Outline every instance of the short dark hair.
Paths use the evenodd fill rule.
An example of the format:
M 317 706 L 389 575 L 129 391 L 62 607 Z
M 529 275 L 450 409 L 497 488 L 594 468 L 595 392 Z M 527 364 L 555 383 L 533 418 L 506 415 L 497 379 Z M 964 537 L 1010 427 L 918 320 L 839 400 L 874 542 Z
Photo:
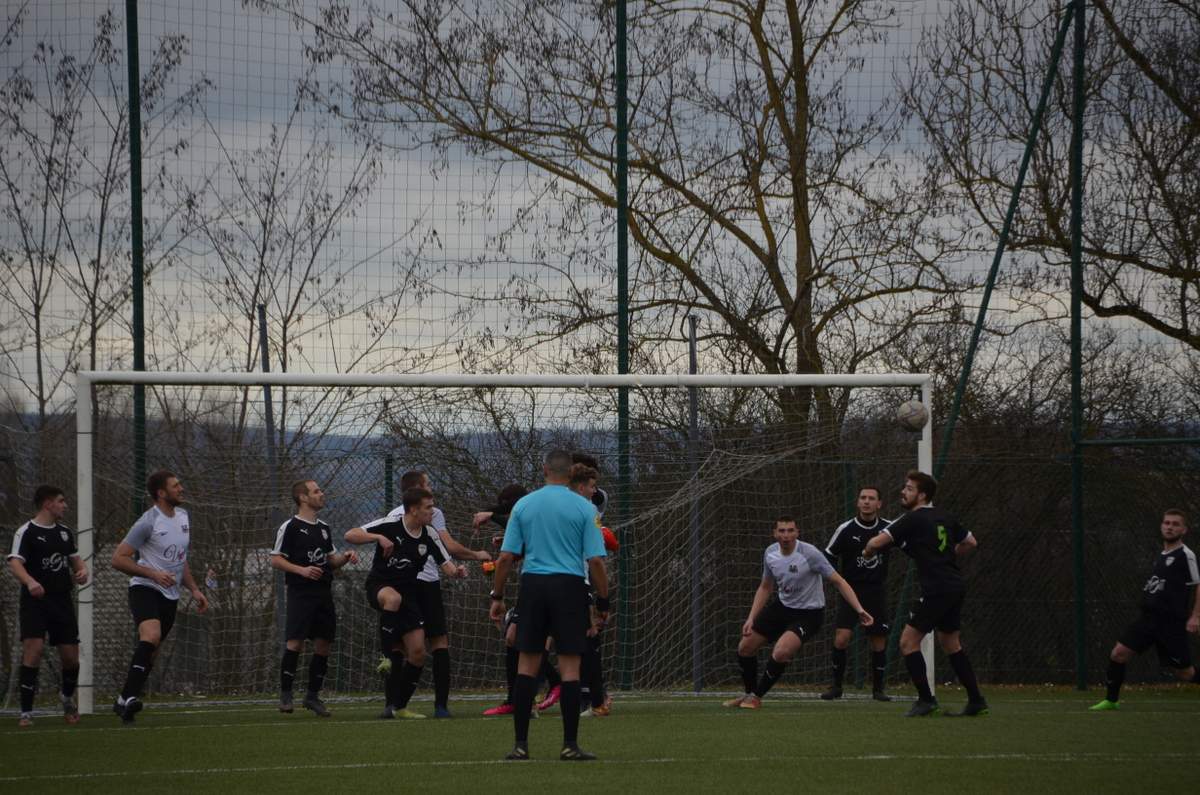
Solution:
M 577 485 L 586 483 L 590 480 L 599 480 L 599 473 L 595 468 L 582 463 L 574 463 L 569 470 L 569 482 L 572 487 Z
M 871 484 L 859 485 L 858 493 L 861 494 L 862 491 L 867 490 L 871 490 L 875 492 L 877 498 L 881 501 L 883 500 L 883 492 L 878 486 Z
M 544 466 L 548 471 L 556 476 L 565 478 L 569 477 L 570 469 L 572 462 L 572 456 L 568 451 L 561 449 L 553 449 L 545 454 L 543 461 Z
M 40 511 L 47 500 L 53 499 L 59 496 L 65 496 L 64 490 L 56 486 L 49 484 L 42 484 L 36 487 L 33 497 L 33 504 L 35 509 Z
M 794 516 L 788 514 L 784 514 L 777 517 L 774 523 L 776 527 L 781 524 L 798 524 Z
M 589 454 L 580 452 L 572 453 L 572 462 L 575 464 L 581 464 L 596 470 L 599 471 L 600 467 L 597 459 L 593 456 Z
M 176 477 L 174 473 L 168 470 L 163 469 L 154 472 L 149 475 L 146 482 L 147 491 L 152 500 L 157 500 L 159 491 L 165 489 L 170 479 Z
M 1185 528 L 1190 528 L 1187 514 L 1182 509 L 1174 508 L 1169 508 L 1162 513 L 1164 517 L 1169 515 L 1178 516 L 1181 520 Z
M 425 477 L 426 473 L 420 470 L 409 470 L 402 474 L 400 481 L 400 488 L 402 492 L 421 487 Z
M 420 487 L 413 487 L 403 491 L 402 496 L 402 502 L 405 512 L 421 504 L 424 500 L 428 499 L 432 500 L 434 495 L 429 491 Z
M 307 496 L 309 492 L 309 483 L 314 483 L 315 481 L 311 479 L 296 480 L 292 485 L 291 490 L 294 503 L 299 507 L 301 498 Z
M 935 496 L 938 486 L 937 480 L 931 475 L 918 470 L 911 470 L 905 474 L 906 480 L 911 481 L 916 484 L 919 493 L 924 494 L 927 502 L 931 503 Z
M 514 483 L 505 486 L 500 491 L 497 496 L 495 505 L 490 510 L 495 514 L 508 515 L 518 501 L 528 493 L 527 489 L 523 485 Z

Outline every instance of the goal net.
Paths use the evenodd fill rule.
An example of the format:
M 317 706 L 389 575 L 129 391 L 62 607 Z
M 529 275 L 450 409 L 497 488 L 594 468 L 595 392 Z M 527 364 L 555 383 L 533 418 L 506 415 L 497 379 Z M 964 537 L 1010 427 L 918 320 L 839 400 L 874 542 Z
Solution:
M 473 528 L 472 519 L 506 484 L 541 485 L 540 457 L 553 446 L 588 453 L 600 462 L 602 488 L 610 495 L 603 522 L 617 532 L 622 548 L 609 562 L 616 617 L 604 633 L 604 662 L 610 688 L 727 690 L 739 681 L 734 652 L 778 514 L 796 516 L 803 540 L 823 547 L 836 525 L 853 515 L 858 486 L 877 483 L 893 496 L 905 470 L 929 461 L 929 433 L 906 433 L 892 420 L 895 406 L 916 396 L 929 404 L 929 380 L 923 375 L 836 376 L 365 376 L 84 373 L 79 380 L 78 504 L 81 551 L 90 554 L 94 580 L 80 592 L 83 656 L 81 706 L 111 699 L 123 681 L 135 633 L 126 603 L 127 578 L 107 565 L 113 550 L 147 502 L 135 477 L 130 380 L 144 378 L 147 408 L 145 470 L 168 469 L 180 476 L 191 521 L 190 569 L 211 600 L 203 616 L 183 597 L 177 622 L 153 670 L 147 691 L 212 698 L 266 696 L 277 690 L 285 591 L 268 558 L 276 527 L 293 513 L 289 485 L 299 479 L 316 479 L 328 496 L 322 515 L 340 547 L 344 531 L 384 514 L 399 502 L 399 476 L 408 469 L 427 472 L 452 534 L 464 546 L 494 552 L 495 525 Z M 471 561 L 468 579 L 442 582 L 448 612 L 454 693 L 496 694 L 504 689 L 503 638 L 487 618 L 489 578 Z M 376 618 L 362 591 L 372 552 L 364 546 L 361 561 L 340 571 L 333 585 L 340 625 L 325 686 L 335 694 L 374 693 L 379 690 Z M 784 684 L 817 687 L 827 683 L 835 596 L 829 588 L 826 629 L 789 668 Z M 619 434 L 619 386 L 628 394 L 627 434 Z M 893 613 L 906 565 L 892 565 Z M 848 677 L 867 669 L 859 642 Z M 271 384 L 271 424 L 267 420 L 264 384 Z M 883 515 L 895 516 L 899 506 L 889 497 Z

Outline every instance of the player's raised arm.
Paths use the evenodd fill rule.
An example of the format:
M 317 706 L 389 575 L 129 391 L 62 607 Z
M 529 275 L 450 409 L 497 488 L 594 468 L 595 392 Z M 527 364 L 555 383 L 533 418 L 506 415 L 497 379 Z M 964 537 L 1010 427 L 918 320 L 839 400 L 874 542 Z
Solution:
M 874 622 L 874 618 L 863 608 L 852 587 L 840 574 L 834 572 L 827 578 L 838 590 L 842 597 L 851 607 L 859 615 L 860 623 L 865 627 L 871 626 Z
M 465 560 L 488 561 L 492 559 L 491 554 L 485 550 L 473 550 L 461 544 L 445 528 L 438 530 L 440 540 L 449 556 L 456 560 Z
M 863 550 L 863 556 L 867 558 L 871 558 L 893 545 L 894 541 L 892 534 L 887 528 L 885 530 L 873 536 L 867 543 Z
M 978 547 L 978 542 L 974 535 L 970 532 L 966 532 L 965 537 L 955 545 L 955 554 L 960 557 L 968 554 Z

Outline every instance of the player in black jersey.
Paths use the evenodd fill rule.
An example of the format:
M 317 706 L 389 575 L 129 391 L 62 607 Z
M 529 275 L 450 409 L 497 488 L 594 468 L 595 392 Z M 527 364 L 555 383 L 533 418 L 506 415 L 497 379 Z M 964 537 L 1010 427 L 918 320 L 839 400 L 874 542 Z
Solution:
M 385 684 L 386 704 L 381 718 L 423 718 L 427 716 L 406 709 L 424 667 L 425 647 L 424 620 L 420 611 L 417 578 L 429 558 L 433 558 L 447 577 L 466 577 L 466 570 L 452 562 L 436 531 L 429 524 L 433 516 L 434 501 L 432 493 L 419 487 L 404 491 L 402 498 L 404 514 L 398 517 L 388 516 L 350 530 L 344 535 L 347 542 L 358 545 L 374 542 L 375 547 L 371 570 L 366 581 L 366 594 L 369 605 L 380 613 L 379 626 L 382 652 L 393 662 Z
M 328 659 L 336 632 L 336 614 L 332 591 L 333 571 L 350 562 L 358 563 L 357 553 L 352 550 L 338 553 L 333 543 L 330 527 L 318 518 L 318 513 L 325 505 L 325 494 L 315 480 L 300 480 L 292 484 L 292 496 L 297 509 L 294 516 L 279 527 L 270 559 L 271 567 L 284 572 L 287 591 L 286 644 L 281 663 L 281 691 L 279 709 L 285 713 L 293 712 L 293 685 L 300 655 L 306 639 L 313 639 L 313 654 L 310 660 L 308 683 L 303 706 L 323 718 L 331 714 L 319 696 L 328 667 Z
M 931 475 L 914 470 L 908 473 L 901 494 L 901 504 L 908 512 L 871 539 L 863 550 L 864 557 L 872 558 L 894 543 L 912 558 L 917 568 L 921 592 L 900 637 L 899 646 L 911 678 L 920 697 L 907 714 L 908 718 L 937 714 L 940 708 L 929 686 L 924 656 L 919 646 L 925 635 L 936 629 L 938 639 L 958 678 L 968 693 L 968 704 L 958 715 L 965 716 L 985 715 L 988 709 L 960 640 L 961 610 L 965 595 L 965 584 L 956 560 L 977 546 L 976 540 L 952 515 L 932 504 L 938 483 Z
M 41 485 L 36 488 L 33 501 L 37 514 L 16 531 L 11 552 L 7 557 L 9 569 L 20 583 L 19 616 L 22 657 L 19 675 L 20 699 L 19 727 L 30 727 L 40 664 L 46 638 L 59 649 L 61 664 L 61 700 L 65 721 L 72 725 L 80 720 L 75 698 L 79 669 L 79 642 L 77 621 L 72 596 L 75 584 L 83 585 L 89 580 L 87 567 L 77 553 L 74 533 L 61 522 L 68 508 L 64 490 L 51 485 Z
M 887 554 L 880 554 L 868 559 L 861 554 L 867 541 L 890 524 L 879 516 L 882 502 L 880 489 L 873 486 L 864 486 L 858 491 L 856 516 L 838 526 L 825 549 L 825 554 L 851 586 L 862 605 L 871 615 L 879 618 L 865 631 L 871 651 L 873 698 L 878 701 L 891 701 L 884 689 L 884 675 L 886 671 L 886 643 L 890 627 L 886 621 L 887 611 L 886 587 L 887 583 Z M 833 680 L 830 689 L 820 696 L 826 701 L 842 697 L 848 649 L 860 618 L 846 599 L 839 599 L 833 648 Z
M 1200 674 L 1192 663 L 1187 634 L 1200 632 L 1200 571 L 1195 553 L 1181 541 L 1188 531 L 1187 516 L 1177 508 L 1164 511 L 1160 527 L 1162 550 L 1155 558 L 1151 575 L 1143 587 L 1140 615 L 1123 633 L 1111 652 L 1106 683 L 1106 698 L 1089 708 L 1094 711 L 1117 710 L 1127 662 L 1151 646 L 1155 646 L 1162 664 L 1171 669 L 1180 680 L 1200 684 Z

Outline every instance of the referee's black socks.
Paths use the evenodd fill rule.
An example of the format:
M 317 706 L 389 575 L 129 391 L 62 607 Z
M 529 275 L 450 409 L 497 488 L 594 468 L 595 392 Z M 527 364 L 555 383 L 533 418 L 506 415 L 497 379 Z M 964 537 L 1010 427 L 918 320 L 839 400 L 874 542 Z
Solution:
M 580 716 L 581 692 L 581 684 L 579 680 L 569 681 L 564 680 L 561 685 L 560 707 L 563 721 L 563 746 L 572 746 L 577 744 L 578 727 Z
M 847 665 L 847 650 L 834 647 L 832 651 L 833 673 L 833 688 L 839 690 L 843 687 L 844 676 Z
M 39 671 L 38 667 L 20 665 L 19 672 L 20 709 L 23 713 L 32 711 L 36 692 Z
M 139 641 L 133 655 L 127 677 L 121 692 L 122 699 L 126 700 L 140 696 L 151 669 L 154 653 L 156 648 L 154 644 L 144 641 Z
M 744 691 L 747 695 L 753 692 L 757 683 L 757 655 L 743 656 L 739 654 L 737 659 L 742 674 Z
M 314 653 L 310 658 L 307 694 L 315 697 L 322 689 L 324 680 L 328 669 L 328 655 L 321 655 Z
M 518 669 L 519 651 L 511 646 L 506 646 L 506 653 L 505 662 L 506 672 L 507 696 L 504 703 L 510 705 L 514 704 L 514 688 Z
M 432 650 L 432 670 L 435 706 L 447 707 L 450 682 L 450 660 L 448 648 Z
M 904 661 L 910 677 L 917 691 L 920 700 L 932 703 L 934 699 L 928 682 L 925 659 L 921 651 L 918 650 L 904 656 Z
M 293 689 L 295 674 L 297 669 L 300 652 L 291 650 L 285 648 L 281 662 L 280 685 L 281 693 L 291 693 Z
M 753 693 L 760 698 L 764 696 L 778 680 L 782 675 L 789 663 L 783 662 L 779 662 L 772 657 L 769 658 L 763 675 Z
M 537 678 L 519 673 L 514 680 L 513 696 L 515 741 L 519 744 L 527 744 L 530 719 L 533 707 L 533 702 L 537 692 Z
M 948 655 L 948 659 L 952 666 L 956 676 L 967 692 L 969 701 L 975 703 L 983 702 L 983 698 L 978 686 L 976 677 L 965 651 L 960 648 L 958 652 Z
M 1111 702 L 1118 702 L 1121 689 L 1125 678 L 1126 670 L 1126 664 L 1110 660 L 1108 666 L 1106 680 L 1106 699 Z

